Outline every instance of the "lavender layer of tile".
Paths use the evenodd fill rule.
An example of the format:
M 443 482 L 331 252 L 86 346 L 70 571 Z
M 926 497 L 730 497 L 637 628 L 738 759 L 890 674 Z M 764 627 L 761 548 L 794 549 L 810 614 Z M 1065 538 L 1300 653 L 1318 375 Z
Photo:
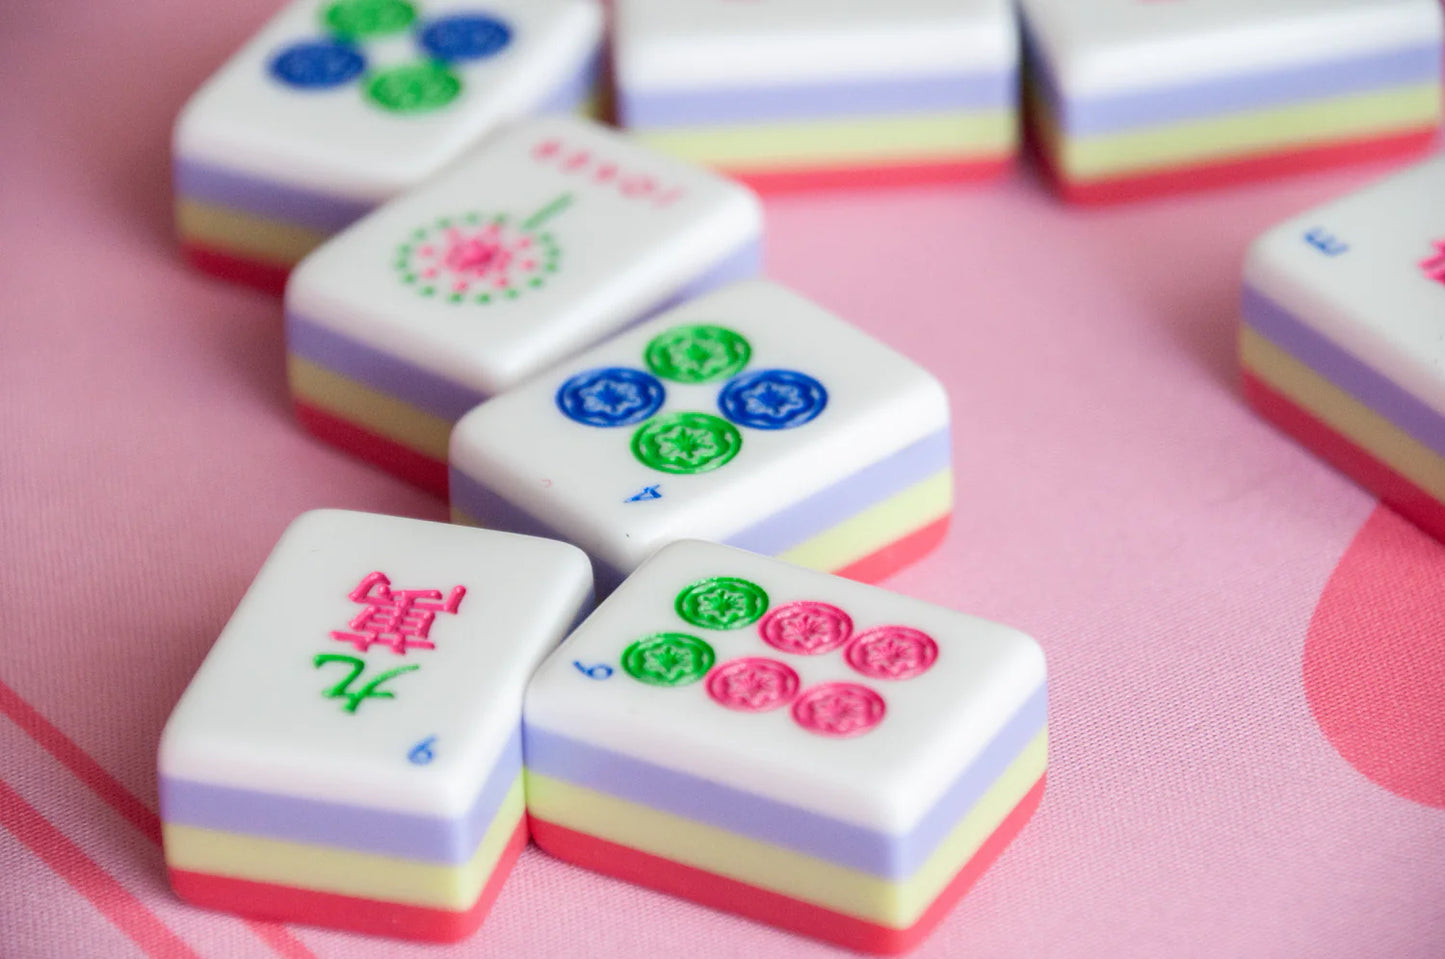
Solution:
M 933 112 L 1012 110 L 1018 102 L 1018 75 L 1016 70 L 981 73 L 965 73 L 884 81 L 870 80 L 848 80 L 760 87 L 733 86 L 696 90 L 639 90 L 623 88 L 618 91 L 619 115 L 623 126 L 633 128 L 687 127 L 833 118 L 859 118 Z
M 911 830 L 903 834 L 880 832 L 579 741 L 524 721 L 524 752 L 528 771 L 570 783 L 891 880 L 902 880 L 914 875 L 943 840 L 1046 725 L 1047 689 L 1041 685 L 1011 717 Z
M 1445 417 L 1415 396 L 1321 334 L 1261 292 L 1246 284 L 1242 296 L 1242 313 L 1245 323 L 1273 343 L 1440 455 L 1445 457 Z
M 351 338 L 298 313 L 286 313 L 287 352 L 376 390 L 394 397 L 431 414 L 454 422 L 488 396 L 477 388 L 455 382 L 432 371 Z M 762 267 L 762 243 L 754 239 L 612 332 L 613 334 L 686 300 L 718 287 L 757 275 Z
M 343 230 L 375 207 L 375 202 L 301 187 L 177 155 L 173 162 L 174 190 L 176 196 L 227 208 L 248 214 L 330 234 Z M 534 112 L 540 114 L 575 111 L 592 95 L 600 74 L 601 55 L 600 50 L 550 95 Z
M 163 822 L 293 842 L 306 843 L 448 865 L 462 865 L 471 859 L 522 767 L 522 743 L 520 727 L 511 736 L 465 817 L 454 820 L 388 811 L 347 804 L 306 799 L 162 776 L 159 783 L 160 815 Z
M 1151 126 L 1307 102 L 1441 80 L 1442 73 L 1442 48 L 1439 40 L 1357 57 L 1328 59 L 1298 66 L 1248 72 L 1229 77 L 1179 84 L 1163 84 L 1144 89 L 1098 97 L 1070 98 L 1059 83 L 1050 63 L 1041 55 L 1026 26 L 1024 33 L 1030 77 L 1065 136 L 1073 137 L 1099 136 Z

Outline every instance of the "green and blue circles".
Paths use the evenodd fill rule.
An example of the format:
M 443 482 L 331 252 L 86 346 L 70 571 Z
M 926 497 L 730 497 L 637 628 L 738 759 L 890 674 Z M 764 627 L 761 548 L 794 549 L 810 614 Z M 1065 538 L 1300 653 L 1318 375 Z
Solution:
M 325 9 L 322 15 L 322 21 L 327 30 L 339 37 L 350 40 L 362 40 L 398 33 L 407 29 L 417 17 L 415 7 L 405 0 L 340 0 Z
M 623 669 L 636 680 L 652 685 L 670 687 L 687 685 L 701 680 L 713 666 L 715 659 L 714 649 L 700 638 L 680 633 L 657 633 L 634 642 L 625 649 L 621 658 Z
M 742 448 L 742 436 L 735 426 L 720 417 L 698 412 L 677 412 L 650 419 L 634 433 L 631 445 L 634 456 L 644 465 L 661 472 L 680 475 L 703 473 L 719 468 L 733 459 Z
M 614 427 L 630 425 L 646 420 L 659 410 L 665 399 L 665 388 L 658 379 L 645 372 L 628 368 L 614 367 L 586 371 L 570 378 L 560 387 L 556 395 L 557 406 L 568 417 L 576 422 L 595 427 Z
M 736 577 L 711 577 L 691 584 L 676 596 L 675 609 L 680 618 L 691 624 L 705 629 L 726 630 L 743 628 L 758 620 L 767 610 L 769 603 L 768 593 L 756 584 Z
M 289 86 L 306 90 L 328 89 L 346 84 L 360 76 L 366 67 L 365 57 L 356 49 L 346 44 L 332 41 L 302 41 L 284 48 L 270 60 L 269 71 L 273 77 Z
M 366 94 L 371 101 L 386 110 L 397 113 L 418 113 L 432 111 L 445 106 L 457 97 L 461 89 L 461 80 L 443 64 L 431 61 L 419 61 L 376 72 L 366 84 Z
M 774 369 L 757 371 L 740 376 L 728 383 L 721 392 L 718 402 L 721 412 L 731 421 L 750 428 L 762 430 L 779 430 L 795 428 L 813 420 L 825 409 L 828 399 L 827 391 L 819 381 L 805 374 L 789 370 Z
M 687 384 L 698 384 L 725 379 L 741 371 L 751 357 L 751 346 L 744 336 L 723 327 L 711 325 L 685 325 L 668 329 L 651 340 L 645 349 L 644 358 L 651 372 L 665 379 Z
M 496 55 L 510 44 L 513 32 L 505 22 L 484 14 L 457 14 L 433 19 L 422 30 L 418 38 L 419 45 L 434 59 L 449 62 L 476 60 Z

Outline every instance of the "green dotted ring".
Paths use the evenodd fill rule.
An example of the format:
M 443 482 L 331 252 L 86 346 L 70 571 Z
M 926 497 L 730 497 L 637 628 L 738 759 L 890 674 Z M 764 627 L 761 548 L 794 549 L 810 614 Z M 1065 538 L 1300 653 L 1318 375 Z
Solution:
M 711 646 L 700 638 L 680 633 L 656 633 L 628 645 L 621 658 L 621 663 L 625 671 L 636 680 L 652 685 L 671 687 L 687 685 L 701 680 L 715 663 L 715 653 Z

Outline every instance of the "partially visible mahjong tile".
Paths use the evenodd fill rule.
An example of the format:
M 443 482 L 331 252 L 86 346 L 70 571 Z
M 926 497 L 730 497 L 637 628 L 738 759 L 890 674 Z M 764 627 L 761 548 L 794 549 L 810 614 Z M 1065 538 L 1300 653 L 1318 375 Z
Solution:
M 1007 0 L 891 0 L 887 3 L 828 0 L 769 0 L 763 3 L 728 0 L 617 0 L 613 51 L 620 122 L 644 142 L 684 157 L 712 164 L 762 189 L 788 189 L 845 183 L 869 185 L 978 178 L 1003 171 L 1017 145 L 1019 38 L 1014 6 Z
M 280 292 L 288 270 L 312 248 L 383 201 L 437 173 L 499 125 L 529 114 L 580 109 L 592 98 L 599 70 L 603 15 L 592 0 L 297 0 L 278 13 L 190 99 L 175 125 L 173 149 L 177 228 L 189 259 L 210 273 Z
M 527 805 L 533 838 L 544 850 L 587 867 L 864 952 L 897 953 L 920 943 L 1021 829 L 1041 798 L 1047 759 L 1045 660 L 1037 643 L 1017 630 L 885 591 L 717 544 L 686 540 L 664 548 L 635 571 L 540 668 L 527 691 L 523 723 Z
M 774 282 L 748 280 L 671 310 L 477 408 L 458 423 L 451 440 L 451 497 L 454 520 L 558 537 L 587 549 L 605 592 L 659 547 L 680 538 L 707 538 L 864 580 L 879 580 L 933 548 L 944 534 L 953 501 L 948 400 L 940 383 L 924 369 L 838 317 Z
M 1427 149 L 1441 120 L 1442 16 L 1436 0 L 1020 0 L 1028 43 L 1032 117 L 1049 168 L 1065 197 L 1084 202 L 1109 202 L 1251 180 L 1346 163 L 1420 153 Z
M 165 854 L 172 885 L 183 900 L 244 915 L 422 940 L 451 941 L 467 936 L 480 924 L 527 838 L 521 779 L 520 719 L 524 687 L 536 666 L 591 606 L 591 573 L 583 553 L 559 542 L 344 510 L 303 514 L 284 534 L 173 711 L 160 740 L 158 767 Z
M 557 117 L 520 122 L 429 183 L 378 210 L 310 255 L 295 272 L 285 294 L 291 390 L 303 425 L 325 439 L 445 496 L 447 444 L 453 423 L 476 404 L 655 311 L 726 282 L 753 275 L 760 268 L 762 216 L 757 197 L 739 184 L 643 148 L 588 121 Z
M 1270 230 L 1253 245 L 1246 264 L 1240 347 L 1247 397 L 1262 414 L 1438 539 L 1445 541 L 1445 159 L 1434 159 L 1358 192 L 1309 211 Z

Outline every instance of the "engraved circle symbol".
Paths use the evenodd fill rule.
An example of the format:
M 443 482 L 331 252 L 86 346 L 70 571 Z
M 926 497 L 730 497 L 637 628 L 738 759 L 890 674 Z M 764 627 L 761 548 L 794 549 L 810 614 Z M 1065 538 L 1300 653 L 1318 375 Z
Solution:
M 658 376 L 681 383 L 696 384 L 725 379 L 741 371 L 751 357 L 751 345 L 742 335 L 723 327 L 708 325 L 685 325 L 666 330 L 649 342 L 644 354 L 647 365 Z
M 328 41 L 304 41 L 285 48 L 272 59 L 269 69 L 273 77 L 290 86 L 302 89 L 319 90 L 344 85 L 361 75 L 365 68 L 365 59 L 359 51 L 349 45 Z
M 841 738 L 857 736 L 867 733 L 882 721 L 886 708 L 883 698 L 876 692 L 863 685 L 844 682 L 831 682 L 808 688 L 794 701 L 791 712 L 793 719 L 807 731 L 820 735 Z
M 504 21 L 482 14 L 456 14 L 438 18 L 429 22 L 421 32 L 419 38 L 420 45 L 434 59 L 450 62 L 476 60 L 496 55 L 508 46 L 512 38 L 512 31 Z
M 414 6 L 405 0 L 341 0 L 326 8 L 322 15 L 322 22 L 331 33 L 346 39 L 357 40 L 383 36 L 404 31 L 414 20 L 417 14 Z
M 713 577 L 693 583 L 677 595 L 675 602 L 675 609 L 680 618 L 693 625 L 712 630 L 726 630 L 746 627 L 763 615 L 769 604 L 768 595 L 761 587 L 749 581 L 731 577 Z
M 653 685 L 672 687 L 690 684 L 702 679 L 715 662 L 715 654 L 711 646 L 700 638 L 680 633 L 657 633 L 637 641 L 626 647 L 621 660 L 624 670 L 635 679 Z
M 909 627 L 887 625 L 870 629 L 858 635 L 845 651 L 845 659 L 855 671 L 872 678 L 894 680 L 910 679 L 927 671 L 937 659 L 938 651 L 937 643 L 927 634 Z
M 365 93 L 375 104 L 388 111 L 405 114 L 427 112 L 445 107 L 460 94 L 461 80 L 442 63 L 431 61 L 418 61 L 375 72 L 367 84 Z
M 769 613 L 760 623 L 758 629 L 763 640 L 771 646 L 784 652 L 802 655 L 818 655 L 832 651 L 847 642 L 852 633 L 852 622 L 847 613 L 835 606 L 821 602 L 801 601 L 781 606 Z
M 800 682 L 798 675 L 791 667 L 779 661 L 757 657 L 744 657 L 723 664 L 709 675 L 706 688 L 712 699 L 730 709 L 746 712 L 764 712 L 784 706 L 796 696 Z
M 662 405 L 665 399 L 665 388 L 658 379 L 642 371 L 626 368 L 603 368 L 583 372 L 567 380 L 558 390 L 555 400 L 559 408 L 570 419 L 588 426 L 613 427 L 635 424 L 651 417 Z
M 721 418 L 709 414 L 694 412 L 678 412 L 657 417 L 640 427 L 632 438 L 632 449 L 636 458 L 646 466 L 662 472 L 676 474 L 693 474 L 707 472 L 723 466 L 736 456 L 742 445 L 742 436 L 734 426 Z
M 739 376 L 724 387 L 718 401 L 721 412 L 731 420 L 743 426 L 763 430 L 778 430 L 789 429 L 806 424 L 822 413 L 827 404 L 827 391 L 819 381 L 805 374 L 788 370 L 762 370 Z
M 516 299 L 527 291 L 541 289 L 558 270 L 561 252 L 552 233 L 528 230 L 508 216 L 471 212 L 455 216 L 442 217 L 412 232 L 396 249 L 393 265 L 400 279 L 422 295 L 453 303 L 490 304 Z

